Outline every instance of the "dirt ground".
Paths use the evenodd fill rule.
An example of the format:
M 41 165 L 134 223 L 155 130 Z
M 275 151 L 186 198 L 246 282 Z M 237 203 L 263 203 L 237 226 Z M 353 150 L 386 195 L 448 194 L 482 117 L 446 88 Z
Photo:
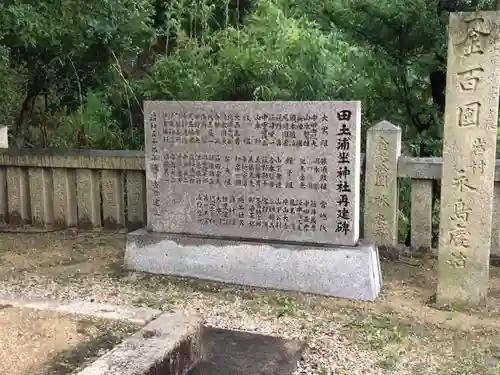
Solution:
M 128 324 L 97 319 L 84 318 L 78 315 L 66 314 L 30 309 L 19 309 L 8 306 L 0 306 L 0 374 L 19 375 L 67 375 L 86 365 L 109 349 L 126 335 L 133 332 L 133 327 Z
M 218 302 L 237 298 L 240 306 L 250 311 L 265 311 L 276 319 L 289 316 L 291 324 L 306 312 L 320 319 L 328 314 L 330 320 L 356 347 L 376 353 L 381 359 L 376 363 L 383 374 L 446 375 L 500 375 L 500 268 L 492 267 L 490 290 L 487 306 L 467 311 L 449 311 L 437 309 L 432 303 L 436 285 L 436 261 L 429 258 L 383 262 L 384 286 L 380 297 L 374 302 L 360 302 L 234 286 L 165 276 L 152 276 L 123 272 L 121 268 L 125 243 L 124 234 L 86 233 L 77 234 L 69 231 L 47 234 L 32 234 L 28 235 L 0 234 L 0 281 L 8 293 L 28 293 L 32 288 L 35 295 L 46 289 L 54 296 L 64 298 L 95 296 L 97 292 L 106 302 L 121 301 L 132 304 L 167 309 L 186 304 L 190 296 L 216 296 Z M 316 374 L 330 374 L 329 370 L 318 370 Z M 403 367 L 412 371 L 403 373 Z M 336 372 L 348 375 L 352 372 Z M 83 285 L 91 284 L 86 290 Z M 40 287 L 41 280 L 46 284 Z

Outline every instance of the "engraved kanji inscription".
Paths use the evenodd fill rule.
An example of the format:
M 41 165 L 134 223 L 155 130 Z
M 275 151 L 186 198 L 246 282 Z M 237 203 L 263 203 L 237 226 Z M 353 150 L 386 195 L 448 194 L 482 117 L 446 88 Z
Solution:
M 449 236 L 449 243 L 452 244 L 457 247 L 462 247 L 467 248 L 470 246 L 469 242 L 471 233 L 466 229 L 465 225 L 459 223 L 450 231 Z
M 450 218 L 453 220 L 462 220 L 466 222 L 469 220 L 469 217 L 472 212 L 472 209 L 467 206 L 463 200 L 464 199 L 458 199 L 456 203 L 455 201 L 454 208 L 454 215 Z
M 474 187 L 470 185 L 468 178 L 465 173 L 466 172 L 462 169 L 458 171 L 457 172 L 458 176 L 454 179 L 453 179 L 452 183 L 453 187 L 456 187 L 460 192 L 469 191 L 474 191 L 478 190 Z
M 379 213 L 375 216 L 374 221 L 374 232 L 375 236 L 381 240 L 385 239 L 383 238 L 388 235 L 388 222 L 385 216 Z
M 473 140 L 472 146 L 473 150 L 472 151 L 474 155 L 479 156 L 477 155 L 482 155 L 486 150 L 486 140 L 483 138 L 480 137 Z
M 342 102 L 282 102 L 278 103 L 258 102 L 146 102 L 144 116 L 145 121 L 148 212 L 148 226 L 151 231 L 196 234 L 240 238 L 250 238 L 344 245 L 354 245 L 359 238 L 360 112 L 358 103 Z M 160 216 L 151 214 L 158 205 Z M 149 120 L 156 117 L 155 123 Z
M 386 163 L 381 163 L 376 165 L 375 172 L 375 186 L 380 187 L 387 187 L 388 185 L 388 176 L 389 168 Z
M 451 252 L 451 259 L 450 259 L 446 262 L 452 266 L 452 267 L 457 268 L 463 268 L 466 266 L 467 262 L 467 256 L 461 251 L 454 251 L 456 252 Z
M 337 113 L 337 117 L 339 121 L 348 121 L 350 120 L 352 115 L 352 111 L 348 110 L 342 110 Z
M 462 91 L 467 92 L 475 91 L 477 85 L 481 78 L 481 74 L 484 73 L 484 69 L 481 67 L 470 69 L 469 70 L 457 73 L 458 78 L 459 86 Z
M 389 142 L 384 138 L 380 136 L 376 149 L 377 156 L 381 159 L 380 160 L 384 161 L 388 160 L 389 156 L 388 151 Z
M 474 175 L 475 174 L 484 174 L 486 163 L 484 160 L 479 160 L 477 161 L 472 161 L 470 167 L 472 170 Z
M 373 197 L 373 202 L 379 207 L 389 207 L 389 200 L 387 194 L 382 194 L 378 196 L 377 195 L 374 199 Z
M 484 18 L 475 16 L 464 20 L 467 25 L 467 32 L 464 40 L 457 45 L 462 48 L 463 56 L 468 56 L 472 54 L 484 54 L 484 50 L 486 49 L 488 42 L 488 38 L 491 33 L 490 28 L 487 22 Z
M 459 107 L 459 127 L 478 126 L 479 124 L 479 113 L 481 105 L 479 102 L 472 102 Z

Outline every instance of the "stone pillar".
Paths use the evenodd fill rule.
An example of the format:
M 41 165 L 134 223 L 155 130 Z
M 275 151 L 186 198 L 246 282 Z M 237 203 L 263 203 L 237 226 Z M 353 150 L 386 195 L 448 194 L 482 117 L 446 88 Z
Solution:
M 8 127 L 4 125 L 0 125 L 0 148 L 7 148 L 9 147 L 8 142 Z
M 7 184 L 7 172 L 5 167 L 0 167 L 0 226 L 5 225 L 7 220 L 8 214 L 8 207 Z M 8 127 L 4 125 L 0 127 L 0 148 L 8 148 Z
M 28 174 L 30 198 L 31 214 L 31 224 L 36 227 L 51 227 L 54 223 L 54 215 L 53 198 L 54 186 L 51 171 L 46 168 L 29 168 Z
M 53 203 L 54 221 L 56 226 L 62 228 L 76 226 L 78 221 L 77 217 L 77 192 L 76 173 L 74 169 L 60 168 L 53 168 L 52 172 L 53 180 Z
M 398 203 L 399 199 L 397 173 L 397 165 L 401 150 L 401 129 L 386 121 L 382 121 L 368 130 L 367 137 L 365 172 L 365 193 L 364 216 L 364 238 L 378 245 L 389 246 L 395 246 L 398 242 Z
M 494 201 L 493 206 L 492 229 L 492 234 L 491 249 L 490 251 L 497 259 L 500 255 L 500 182 L 494 182 Z
M 112 170 L 104 170 L 101 172 L 102 188 L 103 219 L 104 217 L 103 226 L 107 229 L 119 229 L 125 227 L 125 208 L 123 176 L 122 171 Z
M 427 249 L 431 249 L 432 245 L 432 196 L 433 180 L 427 179 L 411 179 L 411 247 L 418 249 L 424 248 Z
M 126 174 L 127 209 L 127 228 L 132 229 L 138 229 L 144 227 L 146 223 L 146 181 L 144 171 L 127 171 Z
M 473 13 L 454 13 L 450 14 L 443 154 L 440 223 L 439 258 L 439 272 L 437 292 L 437 303 L 442 304 L 476 305 L 485 301 L 487 295 L 489 274 L 489 261 L 491 238 L 494 180 L 500 73 L 500 45 L 499 40 L 500 12 L 488 11 Z
M 99 182 L 97 172 L 91 169 L 77 169 L 76 173 L 77 185 L 77 202 L 78 222 L 77 226 L 82 229 L 91 229 L 101 227 L 101 214 L 100 207 L 101 209 Z

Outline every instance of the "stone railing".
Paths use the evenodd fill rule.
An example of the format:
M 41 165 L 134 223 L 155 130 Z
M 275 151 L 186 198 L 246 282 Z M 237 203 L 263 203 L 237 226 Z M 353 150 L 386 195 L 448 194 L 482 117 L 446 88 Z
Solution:
M 135 151 L 65 150 L 41 149 L 21 149 L 9 148 L 0 150 L 0 220 L 11 226 L 28 225 L 36 227 L 64 227 L 97 228 L 102 227 L 112 229 L 128 227 L 135 228 L 144 226 L 146 222 L 146 206 L 144 153 Z

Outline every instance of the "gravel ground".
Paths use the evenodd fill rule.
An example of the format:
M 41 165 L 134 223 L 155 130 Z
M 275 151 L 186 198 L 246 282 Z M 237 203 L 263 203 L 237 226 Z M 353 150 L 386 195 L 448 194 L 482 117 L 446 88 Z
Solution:
M 60 313 L 23 308 L 15 308 L 7 306 L 0 306 L 0 369 L 0 374 L 17 375 L 43 375 L 66 374 L 77 371 L 103 354 L 127 336 L 134 332 L 139 328 L 125 322 L 107 320 Z
M 494 268 L 492 272 L 492 294 L 486 308 L 465 312 L 436 310 L 430 302 L 435 286 L 434 261 L 425 258 L 409 262 L 383 263 L 385 289 L 375 303 L 352 301 L 220 284 L 197 280 L 123 272 L 120 267 L 124 246 L 124 234 L 114 234 L 65 232 L 61 233 L 22 235 L 4 234 L 0 235 L 0 294 L 15 296 L 66 299 L 83 299 L 91 301 L 152 307 L 168 311 L 179 309 L 204 316 L 206 324 L 218 327 L 251 331 L 304 340 L 309 344 L 295 374 L 330 374 L 355 375 L 359 374 L 474 375 L 500 374 L 500 346 L 498 342 L 500 323 L 497 318 L 500 307 L 500 272 Z

